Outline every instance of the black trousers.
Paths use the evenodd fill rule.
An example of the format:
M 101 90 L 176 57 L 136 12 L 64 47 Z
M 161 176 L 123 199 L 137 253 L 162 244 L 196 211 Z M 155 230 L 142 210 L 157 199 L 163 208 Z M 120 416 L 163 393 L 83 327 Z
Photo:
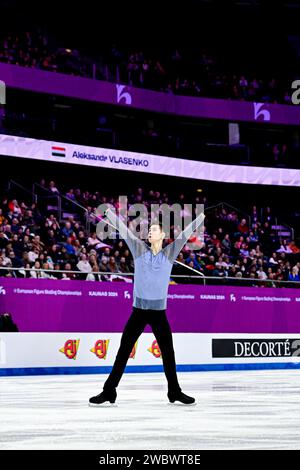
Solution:
M 171 329 L 166 314 L 166 310 L 146 310 L 133 307 L 132 313 L 125 326 L 121 339 L 120 345 L 113 367 L 109 376 L 104 384 L 103 389 L 109 391 L 117 387 L 124 371 L 130 354 L 136 341 L 144 330 L 145 327 L 148 323 L 151 327 L 161 351 L 164 370 L 168 384 L 168 392 L 175 393 L 181 391 L 178 381 L 176 370 L 176 366 Z

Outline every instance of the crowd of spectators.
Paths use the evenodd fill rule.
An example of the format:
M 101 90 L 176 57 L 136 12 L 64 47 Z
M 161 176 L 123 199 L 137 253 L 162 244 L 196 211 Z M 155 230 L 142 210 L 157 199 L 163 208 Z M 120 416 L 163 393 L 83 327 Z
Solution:
M 71 188 L 64 194 L 71 200 L 87 208 L 90 220 L 90 232 L 85 229 L 84 221 L 80 219 L 79 214 L 70 215 L 66 220 L 60 221 L 54 212 L 41 209 L 37 203 L 31 204 L 3 195 L 0 205 L 0 276 L 5 277 L 44 278 L 70 280 L 77 279 L 93 281 L 117 281 L 132 282 L 134 269 L 133 259 L 127 246 L 116 231 L 116 239 L 100 238 L 96 226 L 100 219 L 96 215 L 96 209 L 101 203 L 112 204 L 118 209 L 119 200 L 117 195 L 108 197 L 96 192 L 82 191 L 78 188 Z M 152 204 L 159 204 L 188 203 L 194 205 L 204 203 L 206 213 L 206 225 L 204 235 L 204 245 L 199 244 L 199 249 L 191 250 L 187 244 L 176 259 L 181 263 L 185 264 L 187 268 L 174 264 L 173 274 L 196 274 L 188 269 L 189 267 L 208 277 L 248 279 L 247 285 L 275 286 L 277 281 L 299 281 L 300 251 L 293 240 L 279 239 L 272 228 L 274 221 L 274 215 L 270 207 L 259 209 L 254 205 L 248 218 L 237 211 L 223 205 L 209 209 L 205 198 L 197 196 L 192 200 L 186 200 L 185 194 L 179 192 L 177 200 L 173 199 L 167 192 L 139 187 L 128 198 L 128 205 L 136 202 L 143 203 L 150 209 Z M 61 193 L 55 182 L 42 180 L 41 184 L 51 193 Z M 170 236 L 164 243 L 170 243 L 179 233 L 179 228 L 172 226 Z M 129 227 L 134 228 L 134 220 L 131 220 Z M 180 282 L 177 277 L 172 282 Z
M 27 31 L 22 34 L 10 34 L 0 41 L 0 62 L 18 65 L 25 67 L 36 68 L 48 71 L 66 73 L 73 75 L 86 76 L 89 74 L 87 68 L 88 61 L 85 61 L 78 51 L 65 48 L 58 48 L 49 43 L 51 42 L 45 33 L 40 29 L 35 32 Z
M 163 92 L 181 95 L 199 97 L 204 96 L 224 99 L 258 101 L 287 104 L 291 102 L 290 91 L 277 78 L 271 77 L 263 79 L 252 74 L 252 76 L 241 73 L 223 70 L 216 57 L 206 52 L 200 51 L 193 51 L 193 55 L 185 55 L 184 51 L 180 51 L 176 49 L 161 61 L 152 57 L 148 57 L 142 52 L 137 52 L 127 55 L 118 54 L 116 62 L 122 72 L 121 77 L 131 85 L 141 87 L 153 89 Z
M 215 55 L 203 49 L 178 49 L 167 51 L 148 52 L 138 50 L 132 51 L 113 45 L 110 50 L 99 52 L 98 56 L 91 58 L 86 57 L 77 50 L 55 46 L 42 31 L 38 29 L 35 33 L 27 31 L 22 34 L 11 34 L 0 41 L 0 62 L 81 76 L 108 80 L 168 93 L 191 96 L 223 98 L 224 99 L 258 101 L 277 103 L 290 104 L 291 100 L 290 83 L 285 83 L 273 76 L 265 77 L 248 74 L 240 70 L 227 70 Z

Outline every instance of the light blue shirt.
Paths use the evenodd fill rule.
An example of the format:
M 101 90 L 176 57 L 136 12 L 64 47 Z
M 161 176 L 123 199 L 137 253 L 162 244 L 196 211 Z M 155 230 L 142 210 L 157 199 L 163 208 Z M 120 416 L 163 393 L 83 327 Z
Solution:
M 133 306 L 142 309 L 162 310 L 166 309 L 168 288 L 173 264 L 181 250 L 189 239 L 191 235 L 204 221 L 204 213 L 200 213 L 178 236 L 174 241 L 166 246 L 154 256 L 151 247 L 142 240 L 136 237 L 130 229 L 125 224 L 111 209 L 107 209 L 106 216 L 109 221 L 119 232 L 121 236 L 126 242 L 132 254 L 134 261 L 134 279 Z

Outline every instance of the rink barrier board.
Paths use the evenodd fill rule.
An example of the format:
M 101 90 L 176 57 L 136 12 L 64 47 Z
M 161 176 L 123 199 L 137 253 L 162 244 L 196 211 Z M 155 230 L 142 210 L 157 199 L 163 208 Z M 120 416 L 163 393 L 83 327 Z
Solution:
M 85 333 L 0 333 L 0 375 L 40 375 L 63 374 L 108 374 L 111 370 L 120 345 L 121 333 L 113 333 L 102 332 L 89 334 Z M 174 333 L 173 342 L 177 367 L 178 372 L 193 371 L 214 371 L 300 368 L 300 335 L 268 334 L 228 334 Z M 135 343 L 129 356 L 125 373 L 137 373 L 164 372 L 161 350 L 153 333 L 143 333 Z
M 132 310 L 133 298 L 133 285 L 128 283 L 80 281 L 69 282 L 56 280 L 33 279 L 0 278 L 0 312 L 10 312 L 21 333 L 44 332 L 79 332 L 83 333 L 102 332 L 122 332 Z M 167 304 L 167 316 L 173 333 L 277 333 L 291 334 L 300 333 L 300 289 L 286 288 L 282 289 L 272 288 L 217 286 L 207 286 L 191 284 L 169 285 Z M 148 324 L 145 329 L 146 334 L 152 330 Z
M 197 364 L 177 365 L 177 372 L 201 372 L 224 371 L 240 371 L 263 370 L 300 369 L 300 363 L 287 362 L 285 363 L 259 363 L 237 364 Z M 110 367 L 101 366 L 97 367 L 55 367 L 33 368 L 0 368 L 0 376 L 20 376 L 51 375 L 67 375 L 90 374 L 109 374 L 112 368 Z M 155 365 L 157 366 L 126 366 L 124 373 L 153 373 L 164 372 L 163 366 Z

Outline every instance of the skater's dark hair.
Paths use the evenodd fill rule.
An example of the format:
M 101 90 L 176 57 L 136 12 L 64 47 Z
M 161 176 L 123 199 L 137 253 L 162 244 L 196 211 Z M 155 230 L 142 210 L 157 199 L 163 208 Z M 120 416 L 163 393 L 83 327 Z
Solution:
M 162 232 L 166 231 L 164 229 L 163 223 L 158 220 L 156 221 L 152 221 L 150 225 L 150 227 L 153 225 L 158 225 L 160 227 L 160 231 Z

